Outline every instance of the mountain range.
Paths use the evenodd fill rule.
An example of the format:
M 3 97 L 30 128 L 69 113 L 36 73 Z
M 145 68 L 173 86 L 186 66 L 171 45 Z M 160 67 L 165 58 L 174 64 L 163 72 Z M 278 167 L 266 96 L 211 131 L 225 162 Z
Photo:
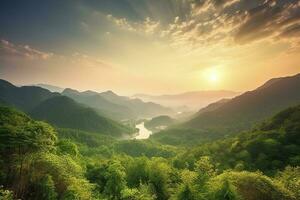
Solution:
M 237 132 L 247 129 L 253 124 L 267 118 L 284 109 L 290 106 L 294 106 L 300 103 L 300 73 L 294 76 L 271 79 L 255 90 L 246 92 L 230 100 L 227 100 L 215 105 L 212 110 L 212 105 L 199 111 L 193 119 L 183 124 L 183 126 L 191 128 L 208 130 L 214 132 L 222 134 Z
M 52 92 L 56 92 L 61 93 L 65 88 L 60 87 L 58 86 L 54 86 L 54 85 L 39 83 L 41 84 L 36 84 L 31 86 L 35 86 L 43 88 L 48 90 Z
M 152 135 L 152 139 L 163 143 L 172 144 L 182 144 L 180 143 L 197 144 L 209 140 L 231 135 L 253 128 L 260 122 L 269 118 L 280 111 L 300 104 L 300 74 L 297 75 L 272 79 L 267 82 L 253 91 L 249 91 L 242 94 L 231 99 L 227 99 L 215 102 L 200 110 L 188 121 L 172 126 L 167 129 Z
M 149 102 L 145 102 L 137 98 L 133 99 L 125 96 L 120 96 L 111 91 L 108 91 L 100 93 L 92 91 L 87 91 L 81 92 L 68 88 L 60 94 L 70 97 L 76 101 L 95 109 L 100 113 L 109 117 L 113 119 L 120 120 L 129 119 L 146 118 L 150 118 L 161 115 L 173 115 L 176 113 L 172 109 L 160 105 L 155 103 Z
M 166 106 L 173 107 L 181 109 L 180 111 L 184 111 L 186 110 L 182 110 L 185 106 L 187 111 L 188 109 L 193 110 L 197 110 L 219 100 L 226 98 L 231 98 L 236 96 L 241 93 L 237 92 L 224 90 L 219 90 L 214 91 L 214 90 L 210 91 L 208 90 L 206 91 L 195 91 L 182 93 L 178 94 L 163 95 L 159 95 L 137 94 L 132 97 L 143 99 L 142 100 L 146 101 L 150 101 L 161 104 Z
M 70 98 L 62 95 L 59 93 L 53 93 L 46 89 L 35 86 L 26 86 L 18 87 L 4 80 L 0 80 L 0 100 L 1 104 L 14 107 L 30 115 L 36 119 L 48 122 L 58 127 L 75 129 L 106 134 L 114 136 L 121 136 L 130 134 L 136 131 L 132 128 L 128 127 L 117 122 L 100 115 L 95 111 L 87 106 L 76 102 Z

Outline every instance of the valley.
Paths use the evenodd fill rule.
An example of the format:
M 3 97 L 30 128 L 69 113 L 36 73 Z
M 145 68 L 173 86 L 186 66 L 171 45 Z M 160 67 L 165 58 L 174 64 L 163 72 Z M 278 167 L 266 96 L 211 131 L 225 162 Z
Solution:
M 0 200 L 300 200 L 300 0 L 26 0 L 1 0 L 0 17 Z
M 186 118 L 165 115 L 166 108 L 151 103 L 151 107 L 162 108 L 161 113 L 150 118 L 132 118 L 130 114 L 126 120 L 111 119 L 94 106 L 103 104 L 128 105 L 136 103 L 145 107 L 149 104 L 119 96 L 111 92 L 105 93 L 106 99 L 100 93 L 88 92 L 81 93 L 72 90 L 72 95 L 65 90 L 60 94 L 35 86 L 18 87 L 1 79 L 0 90 L 1 108 L 0 117 L 0 159 L 4 164 L 0 169 L 2 173 L 0 180 L 9 190 L 0 190 L 2 195 L 31 199 L 29 191 L 34 191 L 35 195 L 42 198 L 83 199 L 157 199 L 161 200 L 175 198 L 182 200 L 191 199 L 206 199 L 217 194 L 226 195 L 230 192 L 232 196 L 251 200 L 253 196 L 259 195 L 269 199 L 278 199 L 296 200 L 299 196 L 299 154 L 300 142 L 299 138 L 300 116 L 299 103 L 300 75 L 282 78 L 273 83 L 267 82 L 264 86 L 231 99 L 218 101 L 211 104 Z M 61 187 L 57 183 L 67 185 L 73 189 Z M 41 173 L 33 176 L 28 172 L 33 171 Z M 245 183 L 249 184 L 246 191 L 242 189 Z M 40 191 L 40 187 L 46 187 L 46 191 Z M 144 109 L 147 114 L 141 116 L 149 116 L 150 112 Z M 128 108 L 117 112 L 128 112 Z M 297 179 L 289 179 L 290 175 Z M 247 119 L 241 116 L 248 115 Z M 119 107 L 113 106 L 112 110 Z M 36 185 L 36 180 L 41 184 Z M 63 167 L 67 164 L 68 168 Z

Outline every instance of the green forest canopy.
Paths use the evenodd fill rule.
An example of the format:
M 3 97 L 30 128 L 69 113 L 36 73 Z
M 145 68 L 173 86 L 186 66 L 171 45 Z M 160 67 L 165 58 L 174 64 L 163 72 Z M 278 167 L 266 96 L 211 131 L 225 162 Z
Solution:
M 221 199 L 271 199 L 300 199 L 300 181 L 299 152 L 300 144 L 298 135 L 300 131 L 300 106 L 283 111 L 254 130 L 242 133 L 234 138 L 223 139 L 197 146 L 191 149 L 180 147 L 164 145 L 150 140 L 141 141 L 137 140 L 119 141 L 109 136 L 69 129 L 55 129 L 46 123 L 33 120 L 23 113 L 7 107 L 0 107 L 0 113 L 0 198 L 5 199 L 105 199 L 148 200 L 155 199 L 159 200 L 172 199 L 186 200 L 193 199 Z

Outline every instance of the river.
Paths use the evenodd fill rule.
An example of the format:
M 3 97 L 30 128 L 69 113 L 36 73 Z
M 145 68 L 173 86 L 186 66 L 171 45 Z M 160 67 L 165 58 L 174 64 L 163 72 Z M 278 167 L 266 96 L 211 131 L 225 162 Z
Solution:
M 149 138 L 152 133 L 153 132 L 145 128 L 144 123 L 144 122 L 141 123 L 136 125 L 136 128 L 140 130 L 139 131 L 136 137 L 134 138 L 137 139 L 145 139 Z

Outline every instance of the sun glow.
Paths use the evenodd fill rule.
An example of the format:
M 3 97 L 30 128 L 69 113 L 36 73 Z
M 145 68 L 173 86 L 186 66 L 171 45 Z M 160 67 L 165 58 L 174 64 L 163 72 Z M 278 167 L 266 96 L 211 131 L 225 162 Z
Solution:
M 214 83 L 218 82 L 220 79 L 220 72 L 221 71 L 217 70 L 217 68 L 211 68 L 207 69 L 204 73 L 204 75 L 209 82 Z

